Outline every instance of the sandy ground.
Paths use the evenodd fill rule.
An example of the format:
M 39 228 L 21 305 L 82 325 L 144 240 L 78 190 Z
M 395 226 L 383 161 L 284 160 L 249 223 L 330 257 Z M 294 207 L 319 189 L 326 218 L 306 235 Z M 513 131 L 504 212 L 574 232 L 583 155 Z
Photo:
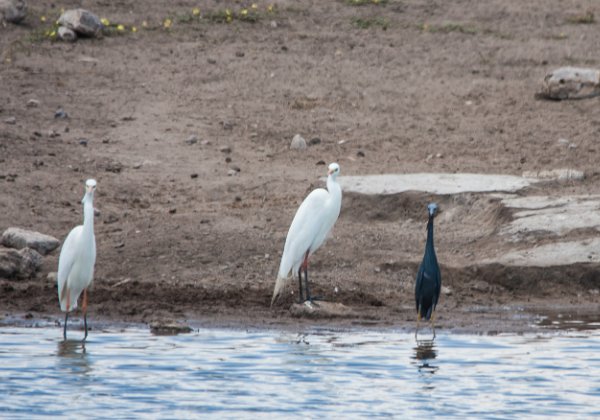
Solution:
M 35 2 L 24 25 L 0 27 L 0 230 L 16 225 L 62 238 L 82 219 L 81 198 L 86 177 L 98 179 L 96 231 L 98 254 L 94 284 L 90 294 L 90 317 L 98 322 L 176 320 L 205 325 L 270 326 L 320 325 L 412 327 L 414 320 L 413 282 L 425 242 L 426 204 L 433 199 L 440 203 L 436 243 L 445 287 L 438 310 L 438 325 L 444 329 L 493 332 L 527 330 L 546 313 L 595 314 L 600 304 L 598 264 L 581 263 L 547 267 L 519 267 L 487 262 L 513 249 L 543 244 L 553 238 L 538 231 L 512 242 L 499 232 L 514 217 L 496 198 L 476 193 L 441 195 L 413 192 L 383 196 L 344 194 L 340 217 L 328 242 L 313 256 L 311 274 L 314 294 L 350 308 L 338 317 L 298 317 L 292 309 L 294 286 L 272 310 L 269 305 L 287 229 L 297 207 L 310 190 L 321 185 L 327 162 L 339 161 L 343 175 L 430 172 L 508 174 L 568 167 L 586 172 L 584 181 L 540 184 L 519 192 L 524 195 L 600 194 L 597 141 L 600 128 L 598 99 L 556 102 L 534 99 L 546 71 L 565 65 L 599 67 L 598 25 L 571 22 L 588 11 L 600 16 L 600 6 L 592 0 L 392 1 L 355 6 L 348 1 L 257 1 L 257 22 L 220 23 L 208 17 L 229 7 L 237 17 L 250 3 L 238 1 L 123 1 L 94 3 L 94 13 L 125 26 L 124 34 L 66 44 L 44 39 L 44 32 L 61 8 L 77 7 L 81 2 Z M 54 282 L 46 278 L 57 266 L 58 250 L 46 258 L 37 277 L 27 280 L 0 279 L 0 307 L 4 316 L 61 319 Z M 289 150 L 294 134 L 321 140 L 304 151 Z M 594 237 L 596 229 L 578 229 L 569 233 L 572 238 Z M 53 118 L 60 106 L 70 115 L 68 119 Z M 191 10 L 198 5 L 203 18 L 192 18 Z M 40 101 L 38 107 L 26 107 L 30 98 Z M 165 18 L 173 19 L 169 30 L 161 26 Z M 192 145 L 185 141 L 194 134 L 199 140 Z M 3 122 L 13 116 L 17 124 Z

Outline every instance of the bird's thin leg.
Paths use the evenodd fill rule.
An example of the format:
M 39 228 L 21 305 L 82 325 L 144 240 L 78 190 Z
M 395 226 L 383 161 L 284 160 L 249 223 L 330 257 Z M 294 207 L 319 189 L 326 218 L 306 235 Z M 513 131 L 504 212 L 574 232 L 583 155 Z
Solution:
M 82 310 L 84 317 L 84 329 L 85 333 L 84 336 L 83 341 L 85 341 L 88 335 L 87 318 L 87 302 L 87 289 L 84 289 L 84 292 L 82 306 Z
M 308 274 L 308 259 L 310 250 L 306 251 L 305 257 L 303 263 L 301 267 L 304 271 L 305 284 L 306 296 L 306 301 L 308 301 L 312 302 L 312 299 L 310 293 Z
M 418 312 L 416 328 L 415 333 L 415 340 L 417 340 L 418 333 L 420 321 L 421 320 L 421 316 L 420 311 Z
M 436 336 L 435 327 L 435 311 L 433 311 L 431 317 L 431 326 L 433 334 L 433 338 L 434 340 Z
M 299 285 L 299 298 L 298 303 L 302 304 L 304 300 L 303 301 L 303 296 L 302 277 L 302 266 L 301 266 L 298 271 Z
M 63 337 L 65 341 L 67 338 L 67 328 L 68 314 L 70 313 L 66 312 L 65 315 L 64 326 L 63 333 Z

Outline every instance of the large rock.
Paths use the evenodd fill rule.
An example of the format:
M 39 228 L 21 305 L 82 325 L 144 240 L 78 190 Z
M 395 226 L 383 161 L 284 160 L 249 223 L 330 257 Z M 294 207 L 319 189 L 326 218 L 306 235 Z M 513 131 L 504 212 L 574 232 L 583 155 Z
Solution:
M 25 0 L 0 0 L 0 22 L 4 21 L 14 23 L 18 23 L 22 21 L 26 16 L 27 10 L 27 6 Z
M 101 35 L 103 25 L 100 19 L 94 14 L 84 9 L 71 9 L 64 12 L 60 17 L 58 21 L 59 25 L 66 27 L 81 35 L 95 37 Z
M 19 278 L 23 279 L 31 277 L 40 267 L 42 263 L 42 256 L 34 250 L 29 248 L 25 248 L 18 251 L 14 249 L 0 247 L 0 278 Z
M 3 234 L 1 240 L 2 245 L 11 248 L 22 249 L 28 247 L 38 251 L 40 254 L 45 255 L 57 248 L 60 244 L 59 240 L 51 236 L 43 234 L 38 232 L 26 230 L 14 227 L 10 227 Z
M 596 96 L 600 94 L 600 70 L 588 68 L 562 67 L 547 73 L 543 81 L 542 90 L 539 95 L 546 98 L 559 100 L 570 99 L 582 99 Z

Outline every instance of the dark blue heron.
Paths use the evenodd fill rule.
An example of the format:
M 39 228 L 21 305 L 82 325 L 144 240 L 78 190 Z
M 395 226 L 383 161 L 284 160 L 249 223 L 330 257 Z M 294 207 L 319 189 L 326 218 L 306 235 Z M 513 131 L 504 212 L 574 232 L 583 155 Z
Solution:
M 441 274 L 434 247 L 434 220 L 438 209 L 437 204 L 431 202 L 428 207 L 427 239 L 425 249 L 425 253 L 417 274 L 415 288 L 415 298 L 417 314 L 417 327 L 414 335 L 417 336 L 420 319 L 430 320 L 434 338 L 435 337 L 434 316 L 434 312 L 439 298 L 441 287 Z

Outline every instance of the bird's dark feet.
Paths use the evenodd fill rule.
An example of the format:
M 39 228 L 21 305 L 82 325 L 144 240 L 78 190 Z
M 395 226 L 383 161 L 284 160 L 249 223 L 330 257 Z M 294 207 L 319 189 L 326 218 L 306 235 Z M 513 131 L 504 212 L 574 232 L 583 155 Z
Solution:
M 317 297 L 310 297 L 302 302 L 305 304 L 311 304 L 318 307 L 320 305 L 316 302 L 319 301 L 323 301 L 323 298 L 319 296 L 315 296 Z

